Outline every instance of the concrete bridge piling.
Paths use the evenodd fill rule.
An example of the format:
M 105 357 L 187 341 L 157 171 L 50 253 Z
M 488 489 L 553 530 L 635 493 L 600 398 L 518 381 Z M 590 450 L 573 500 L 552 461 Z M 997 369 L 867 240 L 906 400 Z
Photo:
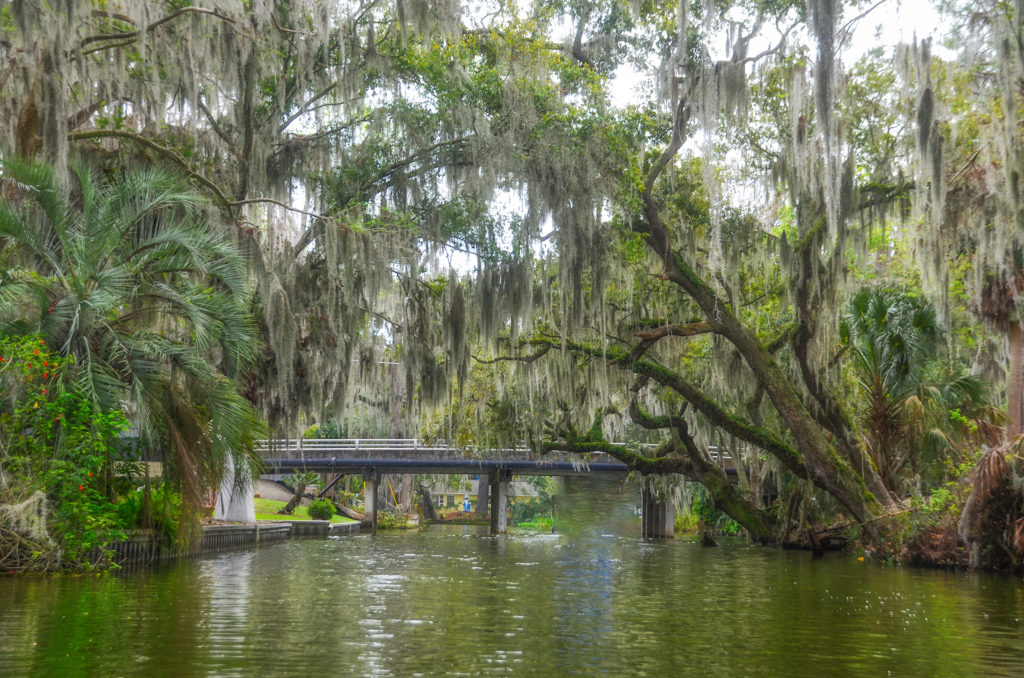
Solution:
M 645 484 L 641 490 L 641 507 L 642 512 L 641 527 L 641 537 L 646 538 L 660 539 L 665 538 L 674 538 L 674 508 L 671 502 L 666 500 L 658 491 L 649 487 Z
M 491 472 L 489 476 L 491 511 L 490 509 L 490 531 L 491 535 L 507 533 L 508 489 L 512 474 L 505 470 Z

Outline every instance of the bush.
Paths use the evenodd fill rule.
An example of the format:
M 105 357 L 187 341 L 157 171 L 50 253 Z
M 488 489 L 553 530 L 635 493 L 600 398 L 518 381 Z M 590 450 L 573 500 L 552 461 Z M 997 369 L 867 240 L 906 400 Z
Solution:
M 39 336 L 17 337 L 0 336 L 0 445 L 3 449 L 3 484 L 0 488 L 0 564 L 0 570 L 41 570 L 59 567 L 91 569 L 93 550 L 124 536 L 124 524 L 113 502 L 117 498 L 110 482 L 113 460 L 120 456 L 119 435 L 129 426 L 125 417 L 118 411 L 96 411 L 85 395 L 70 389 L 64 375 L 70 361 L 52 353 Z
M 335 508 L 332 502 L 325 498 L 320 498 L 312 501 L 308 508 L 308 513 L 311 519 L 318 520 L 329 520 L 335 513 Z

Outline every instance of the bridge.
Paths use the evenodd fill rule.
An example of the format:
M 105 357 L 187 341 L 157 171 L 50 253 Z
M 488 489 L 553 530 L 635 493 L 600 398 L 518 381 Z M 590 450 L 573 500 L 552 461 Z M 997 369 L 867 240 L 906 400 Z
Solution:
M 628 473 L 629 467 L 603 452 L 586 455 L 572 455 L 562 452 L 541 455 L 527 448 L 491 449 L 474 453 L 464 448 L 443 444 L 426 444 L 416 439 L 276 439 L 264 441 L 256 450 L 264 462 L 267 473 L 309 471 L 336 475 L 325 491 L 345 475 L 362 474 L 365 487 L 364 527 L 375 534 L 377 522 L 377 496 L 381 474 L 437 474 L 486 475 L 489 481 L 491 533 L 500 534 L 507 530 L 508 483 L 513 475 L 541 475 L 564 476 Z M 672 537 L 675 512 L 671 505 L 655 497 L 644 487 L 641 492 L 643 509 L 642 534 L 646 537 Z M 731 460 L 713 447 L 708 452 L 731 476 L 737 474 Z

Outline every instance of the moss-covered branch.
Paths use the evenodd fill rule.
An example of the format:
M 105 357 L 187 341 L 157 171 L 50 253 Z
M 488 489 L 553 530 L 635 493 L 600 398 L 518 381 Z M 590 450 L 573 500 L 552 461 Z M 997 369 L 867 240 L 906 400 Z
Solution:
M 250 204 L 270 204 L 316 219 L 326 219 L 324 215 L 303 210 L 274 199 L 266 198 L 252 198 L 232 200 L 219 185 L 193 168 L 191 164 L 174 148 L 161 144 L 153 139 L 127 130 L 109 129 L 73 131 L 68 134 L 68 139 L 72 141 L 107 138 L 118 138 L 128 140 L 154 151 L 171 160 L 183 170 L 187 176 L 211 192 L 224 207 L 233 212 L 234 208 Z
M 776 522 L 772 517 L 739 493 L 724 471 L 716 465 L 697 447 L 689 433 L 685 420 L 679 416 L 654 416 L 646 412 L 633 400 L 629 410 L 632 419 L 641 426 L 652 429 L 670 428 L 673 434 L 657 448 L 654 456 L 643 455 L 637 448 L 610 443 L 604 439 L 601 430 L 601 423 L 604 416 L 614 410 L 599 407 L 589 432 L 581 436 L 571 429 L 558 431 L 565 442 L 549 442 L 542 447 L 546 451 L 566 451 L 583 454 L 601 451 L 643 474 L 680 474 L 703 485 L 708 491 L 714 505 L 741 524 L 757 542 L 765 542 L 774 538 Z
M 534 346 L 561 349 L 580 355 L 607 359 L 610 364 L 646 377 L 676 392 L 691 404 L 713 424 L 737 438 L 763 449 L 777 457 L 787 468 L 800 477 L 807 478 L 808 472 L 802 455 L 794 448 L 766 429 L 756 427 L 728 411 L 674 371 L 646 359 L 633 359 L 630 352 L 613 347 L 602 348 L 552 337 L 537 337 L 528 342 Z M 533 360 L 540 356 L 530 356 Z
M 132 43 L 141 35 L 188 13 L 195 14 L 201 14 L 211 16 L 229 24 L 235 24 L 231 19 L 221 14 L 219 10 L 191 6 L 187 6 L 176 10 L 163 17 L 152 22 L 141 29 L 116 33 L 90 35 L 82 39 L 79 44 L 80 50 L 92 43 L 99 42 L 117 43 L 102 46 L 83 52 L 87 54 L 100 50 Z M 118 20 L 124 22 L 130 22 L 129 17 L 122 15 L 117 15 Z
M 893 501 L 874 467 L 854 438 L 850 419 L 835 396 L 809 362 L 810 344 L 817 331 L 817 310 L 823 302 L 823 296 L 833 284 L 827 275 L 819 275 L 820 263 L 816 252 L 820 249 L 820 241 L 825 235 L 825 219 L 821 216 L 797 245 L 795 253 L 796 271 L 795 307 L 796 317 L 795 331 L 790 335 L 793 357 L 797 364 L 804 387 L 817 404 L 819 408 L 809 408 L 807 412 L 832 434 L 836 446 L 855 467 L 860 469 L 866 487 L 877 497 L 887 502 Z M 812 280 L 818 280 L 816 288 L 812 289 Z
M 630 350 L 631 359 L 635 360 L 644 355 L 651 347 L 662 339 L 668 337 L 688 337 L 697 336 L 714 332 L 714 327 L 708 322 L 695 322 L 682 325 L 666 325 L 653 329 L 637 331 L 634 335 L 641 340 Z

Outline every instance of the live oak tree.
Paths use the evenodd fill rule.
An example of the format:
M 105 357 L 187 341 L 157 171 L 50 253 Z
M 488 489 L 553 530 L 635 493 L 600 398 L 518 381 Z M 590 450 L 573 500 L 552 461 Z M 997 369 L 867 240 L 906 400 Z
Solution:
M 837 1 L 710 3 L 627 2 L 477 3 L 211 2 L 203 6 L 151 1 L 118 6 L 81 1 L 52 5 L 21 1 L 3 9 L 0 119 L 9 131 L 3 153 L 65 160 L 73 154 L 110 168 L 131 157 L 175 167 L 214 202 L 212 222 L 245 248 L 251 262 L 264 354 L 246 380 L 246 392 L 282 434 L 343 414 L 353 397 L 386 404 L 392 417 L 410 417 L 432 404 L 449 405 L 470 381 L 469 360 L 511 360 L 516 366 L 495 382 L 511 428 L 540 449 L 606 450 L 645 474 L 681 473 L 706 485 L 712 501 L 764 541 L 803 527 L 799 515 L 766 511 L 756 488 L 736 488 L 706 451 L 724 435 L 749 478 L 775 476 L 800 512 L 818 497 L 880 540 L 901 499 L 882 479 L 848 413 L 843 391 L 837 317 L 852 282 L 849 261 L 863 252 L 872 227 L 882 225 L 935 180 L 936 137 L 927 114 L 901 129 L 889 107 L 906 105 L 905 95 L 872 112 L 844 73 L 840 48 L 862 16 Z M 647 76 L 643 104 L 617 108 L 610 98 L 615 70 L 626 63 Z M 626 432 L 658 448 L 610 444 Z M 863 80 L 884 88 L 884 70 L 869 66 Z M 901 159 L 918 147 L 913 165 Z
M 492 335 L 496 324 L 494 298 L 507 293 L 518 314 L 527 314 L 533 300 L 519 274 L 528 268 L 501 253 L 496 243 L 512 230 L 520 252 L 528 249 L 547 213 L 572 214 L 569 193 L 597 194 L 590 163 L 579 163 L 579 153 L 598 153 L 599 143 L 587 143 L 587 119 L 598 115 L 592 94 L 617 62 L 617 45 L 595 33 L 601 22 L 629 22 L 624 7 L 615 3 L 583 12 L 576 41 L 566 45 L 549 39 L 552 26 L 579 8 L 478 8 L 466 13 L 457 2 L 363 4 L 308 2 L 211 3 L 203 6 L 154 1 L 112 5 L 81 1 L 59 4 L 15 3 L 4 8 L 2 49 L 8 61 L 2 77 L 6 154 L 47 157 L 61 164 L 72 154 L 109 166 L 136 157 L 180 170 L 220 208 L 219 225 L 248 250 L 257 290 L 256 310 L 266 342 L 265 358 L 248 385 L 248 393 L 281 433 L 298 432 L 302 420 L 342 415 L 351 374 L 385 385 L 391 375 L 370 366 L 387 360 L 404 364 L 410 401 L 443 401 L 451 377 L 465 371 L 468 355 L 463 337 L 468 318 Z M 475 290 L 437 278 L 438 262 L 463 249 L 482 261 Z M 487 203 L 507 190 L 529 192 L 534 209 L 506 224 L 487 211 Z

